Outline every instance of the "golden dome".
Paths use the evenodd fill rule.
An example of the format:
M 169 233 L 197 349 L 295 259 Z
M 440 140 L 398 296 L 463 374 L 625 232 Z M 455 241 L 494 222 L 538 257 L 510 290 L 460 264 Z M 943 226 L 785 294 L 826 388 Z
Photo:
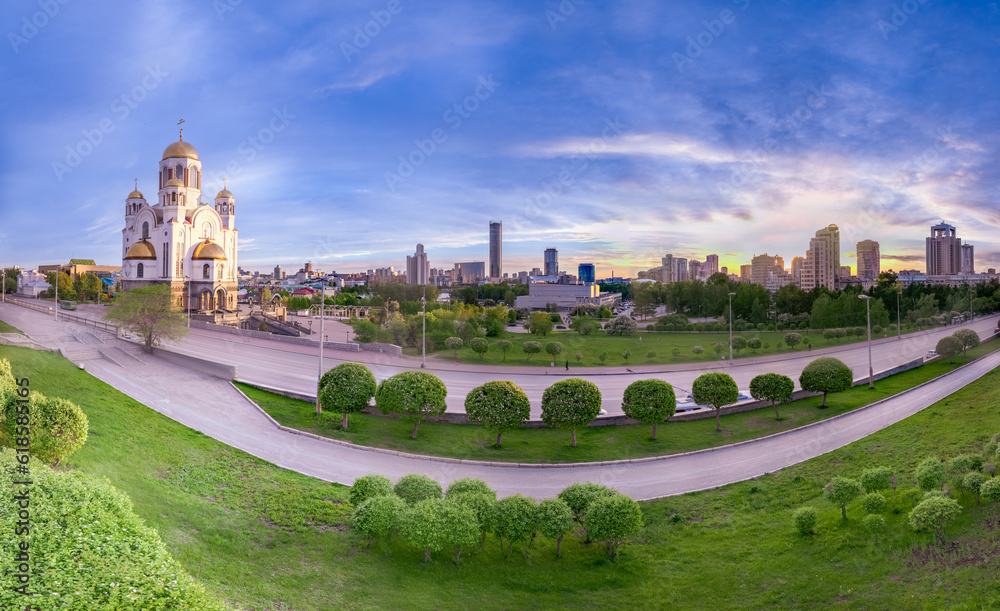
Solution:
M 137 190 L 134 190 L 129 194 L 127 199 L 144 199 L 144 198 L 143 194 L 136 189 Z
M 226 188 L 225 188 L 219 192 L 216 197 L 219 198 L 234 198 L 233 194 Z
M 167 147 L 164 151 L 162 159 L 175 158 L 187 158 L 197 160 L 199 160 L 198 152 L 192 145 L 180 139 L 178 142 L 173 143 Z
M 133 244 L 128 250 L 124 258 L 125 260 L 136 259 L 156 259 L 155 251 L 151 243 L 145 240 L 143 240 Z
M 178 178 L 174 177 L 166 182 L 165 187 L 184 187 L 183 181 Z
M 223 248 L 207 239 L 205 241 L 200 243 L 195 249 L 192 258 L 197 260 L 212 259 L 216 259 L 227 260 Z

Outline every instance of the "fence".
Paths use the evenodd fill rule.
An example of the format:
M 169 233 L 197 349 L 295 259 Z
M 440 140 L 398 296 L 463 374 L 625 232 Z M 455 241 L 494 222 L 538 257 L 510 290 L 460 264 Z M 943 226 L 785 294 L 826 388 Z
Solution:
M 33 310 L 45 313 L 51 315 L 53 310 L 53 306 L 50 306 L 32 303 L 18 299 L 15 299 L 8 296 L 6 302 Z

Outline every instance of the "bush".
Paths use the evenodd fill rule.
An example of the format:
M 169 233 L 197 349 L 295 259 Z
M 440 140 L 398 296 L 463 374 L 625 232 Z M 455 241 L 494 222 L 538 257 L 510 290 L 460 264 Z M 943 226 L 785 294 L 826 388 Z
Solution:
M 427 476 L 420 474 L 406 474 L 398 481 L 394 487 L 395 494 L 405 501 L 407 504 L 412 506 L 421 501 L 427 499 L 441 499 L 442 495 L 442 487 L 437 481 Z
M 352 514 L 352 521 L 356 530 L 363 536 L 367 538 L 367 547 L 370 547 L 372 540 L 377 537 L 388 538 L 398 527 L 403 513 L 408 505 L 398 496 L 376 496 L 366 500 L 357 507 Z
M 985 499 L 993 502 L 1000 501 L 1000 478 L 991 478 L 983 483 L 980 487 L 980 496 Z
M 412 421 L 414 425 L 411 438 L 416 438 L 419 424 L 426 416 L 443 414 L 447 407 L 445 401 L 447 390 L 444 384 L 434 375 L 420 371 L 405 371 L 381 381 L 375 395 L 377 408 L 384 413 L 397 413 L 405 421 Z
M 321 377 L 319 387 L 319 398 L 321 409 L 335 413 L 343 414 L 342 428 L 348 430 L 348 413 L 358 413 L 368 407 L 371 399 L 375 395 L 377 388 L 376 379 L 370 370 L 363 364 L 352 362 L 345 362 L 329 370 Z
M 877 492 L 873 492 L 865 495 L 861 498 L 861 505 L 865 512 L 869 514 L 878 514 L 884 512 L 887 505 L 887 501 L 883 495 Z
M 831 392 L 839 392 L 849 389 L 853 383 L 853 375 L 851 369 L 838 359 L 830 357 L 823 357 L 813 361 L 806 366 L 799 377 L 800 386 L 804 390 L 823 393 L 822 407 L 826 405 L 827 394 Z
M 692 351 L 695 355 L 699 355 L 703 353 L 704 351 L 703 347 L 699 345 L 696 345 L 692 347 Z
M 859 480 L 865 492 L 869 493 L 878 492 L 886 489 L 890 487 L 893 470 L 887 467 L 874 467 L 863 470 Z
M 953 336 L 947 336 L 940 339 L 936 346 L 936 353 L 940 356 L 949 358 L 949 362 L 953 362 L 953 357 L 963 351 L 962 342 L 957 338 Z
M 421 501 L 404 513 L 400 525 L 400 530 L 403 537 L 411 546 L 424 550 L 424 563 L 430 562 L 431 553 L 451 548 L 455 551 L 455 564 L 459 563 L 461 548 L 474 545 L 480 534 L 479 526 L 471 509 L 457 503 L 433 498 L 429 498 Z
M 527 550 L 526 543 L 534 534 L 538 527 L 538 512 L 534 500 L 519 494 L 515 494 L 499 500 L 496 505 L 495 514 L 495 525 L 494 532 L 497 537 L 501 539 L 501 548 L 505 539 L 509 544 L 508 555 L 514 543 L 524 543 L 524 552 L 527 557 Z
M 793 520 L 799 533 L 804 536 L 812 535 L 818 519 L 818 514 L 814 508 L 806 506 L 798 508 L 793 514 Z
M 676 398 L 674 390 L 670 384 L 662 380 L 655 379 L 638 380 L 629 385 L 624 392 L 622 407 L 624 413 L 628 416 L 643 423 L 652 425 L 652 439 L 656 440 L 656 432 L 657 424 L 664 421 L 676 412 Z
M 867 532 L 877 541 L 880 534 L 884 532 L 886 528 L 885 518 L 882 515 L 870 514 L 863 517 L 863 524 Z
M 509 351 L 513 344 L 510 340 L 499 340 L 496 344 L 497 349 L 500 350 L 503 356 L 503 361 L 505 362 L 506 355 L 507 351 Z
M 483 338 L 473 338 L 470 342 L 470 346 L 473 351 L 474 352 L 480 355 L 480 359 L 482 360 L 484 355 L 489 349 L 489 344 L 487 340 Z
M 758 338 L 751 338 L 747 340 L 747 345 L 755 354 L 758 349 L 760 349 L 762 345 L 762 341 Z
M 635 336 L 638 332 L 637 323 L 629 317 L 624 315 L 619 315 L 606 325 L 606 334 L 610 335 L 629 336 Z
M 834 477 L 825 490 L 825 494 L 829 500 L 841 506 L 843 520 L 847 520 L 846 509 L 847 504 L 861 494 L 861 486 L 856 480 L 840 477 Z
M 924 491 L 939 489 L 943 484 L 945 473 L 945 467 L 937 457 L 929 457 L 920 462 L 916 468 L 916 476 L 918 488 Z
M 929 530 L 936 534 L 938 543 L 942 545 L 947 526 L 961 514 L 961 507 L 958 502 L 952 499 L 935 496 L 922 501 L 909 513 L 909 523 L 916 531 Z
M 794 391 L 794 382 L 787 376 L 775 373 L 767 373 L 758 375 L 751 380 L 750 387 L 750 394 L 754 399 L 771 401 L 772 405 L 775 409 L 776 419 L 780 421 L 780 415 L 777 406 L 779 402 L 784 402 L 791 399 Z
M 559 342 L 548 342 L 545 347 L 545 351 L 554 358 L 559 355 L 562 351 L 563 345 Z
M 574 357 L 577 362 L 579 362 L 583 359 L 583 355 L 581 351 L 577 351 L 574 353 Z
M 796 333 L 786 333 L 783 338 L 784 343 L 791 348 L 793 348 L 802 342 L 802 338 L 800 334 Z
M 491 496 L 495 499 L 497 494 L 484 480 L 466 477 L 461 479 L 455 480 L 449 485 L 444 497 L 450 499 L 457 495 L 466 494 L 483 494 Z
M 564 501 L 573 513 L 575 520 L 582 521 L 591 503 L 597 499 L 617 495 L 617 491 L 599 484 L 588 482 L 574 483 L 564 489 L 558 494 L 558 498 Z
M 466 413 L 471 422 L 482 424 L 486 429 L 497 434 L 496 446 L 501 446 L 503 432 L 518 428 L 530 418 L 530 403 L 524 391 L 512 381 L 495 380 L 486 383 L 470 391 L 465 400 Z
M 48 397 L 38 392 L 29 392 L 27 387 L 18 387 L 10 371 L 9 363 L 3 359 L 0 374 L 4 398 L 1 439 L 3 444 L 12 447 L 29 445 L 32 457 L 57 466 L 86 442 L 89 428 L 87 417 L 77 405 L 65 399 Z M 29 427 L 30 433 L 26 439 L 23 432 L 25 426 Z M 18 442 L 27 439 L 27 444 Z
M 627 536 L 635 535 L 643 525 L 643 518 L 641 509 L 637 502 L 625 495 L 618 494 L 613 496 L 597 499 L 590 506 L 584 520 L 584 525 L 587 530 L 589 539 L 606 540 L 610 556 L 615 558 L 619 547 Z
M 531 355 L 541 352 L 542 348 L 541 343 L 534 341 L 525 341 L 522 345 L 522 349 L 525 354 L 527 354 L 526 361 L 530 360 Z
M 445 341 L 446 348 L 454 352 L 455 360 L 458 361 L 458 351 L 460 350 L 464 343 L 463 339 L 460 337 L 448 337 Z
M 561 556 L 561 542 L 564 535 L 572 529 L 574 520 L 572 511 L 563 499 L 557 498 L 553 499 L 545 499 L 540 502 L 537 508 L 538 529 L 544 536 L 556 540 L 557 546 L 557 556 Z
M 367 500 L 379 496 L 394 495 L 393 485 L 387 477 L 377 474 L 368 474 L 355 479 L 353 484 L 349 493 L 349 501 L 353 507 L 357 508 Z
M 601 392 L 593 382 L 579 378 L 569 378 L 559 381 L 547 388 L 543 394 L 541 408 L 541 417 L 546 426 L 571 430 L 572 446 L 576 446 L 576 429 L 585 426 L 596 418 L 601 408 Z
M 722 407 L 737 402 L 739 393 L 736 383 L 729 374 L 714 372 L 700 375 L 692 384 L 692 394 L 696 403 L 704 405 L 709 404 L 715 409 L 716 417 L 717 431 L 721 431 L 720 420 L 720 411 Z

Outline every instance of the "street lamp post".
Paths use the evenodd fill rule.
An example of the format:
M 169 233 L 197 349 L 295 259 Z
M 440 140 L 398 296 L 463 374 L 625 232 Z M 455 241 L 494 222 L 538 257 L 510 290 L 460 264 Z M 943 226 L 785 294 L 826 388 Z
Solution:
M 191 291 L 192 277 L 185 274 L 184 278 L 186 282 L 187 286 L 187 299 L 186 303 L 187 323 L 187 328 L 190 329 L 191 317 L 192 317 L 191 308 Z
M 55 294 L 54 313 L 54 317 L 57 322 L 58 319 L 59 302 L 58 295 L 59 271 L 59 268 L 57 267 L 54 278 L 55 278 Z
M 734 292 L 730 292 L 729 294 L 729 359 L 731 364 L 733 356 L 732 355 L 733 350 L 732 349 L 732 298 L 735 294 Z
M 897 292 L 897 339 L 901 339 L 901 329 L 900 308 L 900 292 Z
M 422 307 L 422 359 L 421 368 L 425 368 L 426 364 L 426 284 L 423 285 L 423 295 L 421 299 Z
M 321 304 L 319 351 L 319 370 L 317 383 L 316 414 L 321 414 L 319 385 L 323 374 L 323 346 L 325 337 L 324 334 L 324 321 L 325 299 L 325 282 L 321 281 Z
M 869 384 L 870 388 L 874 388 L 874 383 L 872 362 L 871 341 L 871 331 L 870 308 L 870 296 L 866 295 L 859 295 L 859 298 L 864 299 L 866 303 L 867 323 L 867 334 L 869 369 Z

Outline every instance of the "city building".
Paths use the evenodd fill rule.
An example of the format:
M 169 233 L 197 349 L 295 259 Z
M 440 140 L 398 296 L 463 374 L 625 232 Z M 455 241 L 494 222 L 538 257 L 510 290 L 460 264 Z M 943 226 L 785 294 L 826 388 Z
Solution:
M 49 289 L 51 285 L 47 283 L 45 274 L 34 270 L 27 270 L 21 269 L 17 277 L 17 294 L 36 298 Z
M 524 308 L 536 310 L 544 309 L 550 304 L 555 304 L 561 309 L 570 309 L 583 304 L 606 305 L 610 307 L 621 299 L 621 293 L 609 294 L 600 292 L 598 284 L 557 284 L 545 282 L 530 282 L 529 287 L 529 294 L 516 297 L 515 307 L 519 309 Z
M 661 259 L 661 271 L 660 278 L 658 280 L 665 284 L 677 281 L 676 274 L 676 264 L 672 254 L 666 254 Z M 655 277 L 651 279 L 657 280 Z
M 490 271 L 489 276 L 492 278 L 502 278 L 502 221 L 489 221 L 489 259 Z
M 805 257 L 801 256 L 795 256 L 791 262 L 791 277 L 796 284 L 801 284 L 801 272 L 805 262 Z
M 857 261 L 857 277 L 863 281 L 868 280 L 877 280 L 880 271 L 880 251 L 879 242 L 868 239 L 857 243 L 856 249 Z
M 153 284 L 167 284 L 177 302 L 187 311 L 214 312 L 236 310 L 237 285 L 237 241 L 238 231 L 235 227 L 235 199 L 225 184 L 217 194 L 213 205 L 201 201 L 202 167 L 197 150 L 182 138 L 182 129 L 178 141 L 169 145 L 164 151 L 159 166 L 158 189 L 155 202 L 151 206 L 137 187 L 126 197 L 125 226 L 122 232 L 122 254 L 121 289 L 126 290 Z
M 832 224 L 827 227 L 817 231 L 814 238 L 810 239 L 810 245 L 807 251 L 804 263 L 800 272 L 800 288 L 807 291 L 819 286 L 824 286 L 831 290 L 835 290 L 839 288 L 838 280 L 841 273 L 839 229 L 836 225 Z
M 926 238 L 926 272 L 927 276 L 936 275 L 953 275 L 961 272 L 961 239 L 957 237 L 955 227 L 942 222 L 931 227 L 931 236 Z
M 38 269 L 39 273 L 44 274 L 53 273 L 58 269 L 60 272 L 65 273 L 72 277 L 78 276 L 83 274 L 92 273 L 100 277 L 104 277 L 117 276 L 121 271 L 121 266 L 112 266 L 96 265 L 94 260 L 88 259 L 70 259 L 69 264 L 40 265 Z
M 277 281 L 285 280 L 285 273 L 280 265 L 276 265 L 273 272 L 273 279 Z
M 686 258 L 674 257 L 673 259 L 675 267 L 674 276 L 676 282 L 680 282 L 688 279 L 688 264 Z
M 578 265 L 578 273 L 579 281 L 586 284 L 596 282 L 596 269 L 594 264 L 590 263 L 582 263 Z
M 966 243 L 961 245 L 961 256 L 960 273 L 965 274 L 975 274 L 974 263 L 974 245 Z
M 417 244 L 415 254 L 406 258 L 406 284 L 424 285 L 428 284 L 429 270 L 429 263 L 423 244 Z
M 719 258 L 717 254 L 711 254 L 706 256 L 705 264 L 708 277 L 720 271 L 719 262 Z
M 740 267 L 739 282 L 751 282 L 752 276 L 752 264 L 747 264 L 745 265 L 741 265 Z
M 463 262 L 454 264 L 455 276 L 455 282 L 459 284 L 477 284 L 485 279 L 486 266 L 485 262 Z
M 558 251 L 554 248 L 549 248 L 544 251 L 544 276 L 558 276 Z

